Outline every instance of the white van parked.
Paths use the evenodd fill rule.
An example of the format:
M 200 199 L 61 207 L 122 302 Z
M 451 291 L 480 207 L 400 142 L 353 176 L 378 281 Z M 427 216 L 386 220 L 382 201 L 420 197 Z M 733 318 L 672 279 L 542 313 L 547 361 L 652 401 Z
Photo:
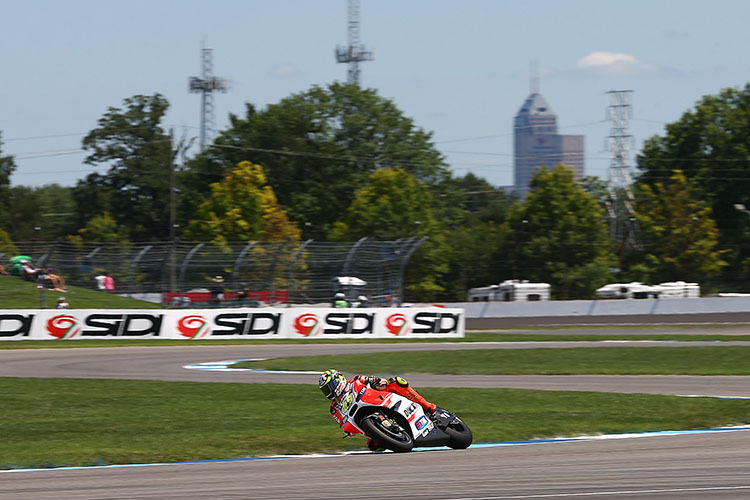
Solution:
M 550 300 L 550 294 L 551 286 L 547 283 L 531 283 L 526 280 L 506 280 L 499 284 L 486 287 L 471 288 L 468 292 L 468 301 L 544 301 Z

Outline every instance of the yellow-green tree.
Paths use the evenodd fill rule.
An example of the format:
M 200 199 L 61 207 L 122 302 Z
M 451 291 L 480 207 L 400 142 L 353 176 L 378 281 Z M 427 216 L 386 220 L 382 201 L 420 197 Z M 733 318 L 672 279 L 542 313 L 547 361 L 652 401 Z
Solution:
M 268 241 L 299 240 L 301 236 L 299 228 L 289 220 L 287 214 L 279 205 L 273 190 L 268 184 L 262 166 L 243 160 L 219 182 L 211 184 L 211 197 L 199 205 L 197 219 L 190 222 L 184 236 L 196 240 L 209 240 L 221 245 L 231 241 Z
M 726 264 L 722 257 L 727 251 L 717 249 L 719 234 L 716 223 L 711 217 L 711 209 L 706 202 L 699 200 L 694 196 L 687 178 L 681 170 L 674 170 L 669 180 L 655 183 L 653 187 L 643 184 L 639 186 L 635 215 L 640 227 L 639 240 L 642 249 L 633 256 L 636 260 L 630 268 L 629 275 L 642 281 L 657 282 L 680 280 L 696 281 L 717 275 Z

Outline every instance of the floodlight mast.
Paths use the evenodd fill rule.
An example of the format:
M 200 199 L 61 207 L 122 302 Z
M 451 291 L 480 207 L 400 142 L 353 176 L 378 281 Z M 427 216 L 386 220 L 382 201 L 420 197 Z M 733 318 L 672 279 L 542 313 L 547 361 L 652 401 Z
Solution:
M 228 87 L 225 79 L 213 76 L 213 56 L 212 49 L 206 48 L 202 48 L 201 53 L 201 64 L 202 68 L 201 77 L 189 77 L 189 89 L 190 93 L 201 93 L 201 99 L 200 148 L 201 153 L 205 150 L 208 132 L 215 130 L 215 122 L 213 96 L 213 92 L 219 91 L 226 92 Z
M 359 62 L 368 61 L 374 60 L 374 53 L 366 49 L 359 41 L 359 16 L 360 4 L 359 0 L 348 0 L 348 46 L 337 46 L 335 54 L 338 63 L 349 63 L 347 78 L 348 83 L 359 85 L 360 81 L 360 75 Z

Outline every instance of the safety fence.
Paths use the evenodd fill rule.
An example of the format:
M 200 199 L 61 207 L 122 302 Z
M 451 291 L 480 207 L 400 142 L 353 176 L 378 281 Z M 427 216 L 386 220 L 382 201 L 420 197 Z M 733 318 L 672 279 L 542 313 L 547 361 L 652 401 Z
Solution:
M 19 257 L 28 257 L 36 268 L 44 270 L 50 268 L 65 281 L 65 285 L 96 289 L 104 286 L 103 276 L 111 276 L 114 288 L 103 291 L 140 298 L 175 307 L 210 307 L 234 305 L 303 304 L 331 303 L 334 292 L 343 292 L 352 305 L 361 296 L 366 296 L 371 306 L 390 306 L 403 295 L 404 277 L 407 263 L 424 239 L 414 237 L 390 241 L 378 241 L 365 237 L 356 242 L 319 242 L 314 240 L 273 242 L 259 241 L 223 244 L 209 242 L 75 243 L 63 240 L 51 241 L 13 242 L 20 255 L 0 254 L 0 263 L 12 274 L 23 274 Z

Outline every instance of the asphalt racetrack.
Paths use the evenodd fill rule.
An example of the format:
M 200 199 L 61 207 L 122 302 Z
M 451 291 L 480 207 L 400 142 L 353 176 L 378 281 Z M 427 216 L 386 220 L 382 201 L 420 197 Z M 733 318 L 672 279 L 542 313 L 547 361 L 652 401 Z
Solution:
M 489 445 L 476 444 L 466 450 L 433 450 L 399 454 L 359 453 L 344 455 L 262 459 L 33 471 L 0 471 L 0 500 L 91 499 L 243 499 L 247 498 L 302 499 L 386 498 L 473 499 L 597 498 L 616 499 L 750 499 L 750 429 L 724 430 L 533 443 Z M 316 375 L 213 371 L 184 367 L 220 361 L 286 356 L 435 349 L 515 348 L 650 345 L 700 345 L 704 343 L 646 342 L 556 343 L 385 344 L 355 344 L 212 346 L 0 350 L 0 377 L 64 377 L 216 382 L 240 382 L 317 383 Z M 743 377 L 622 376 L 409 376 L 414 386 L 497 387 L 739 397 L 750 397 L 750 381 Z M 692 328 L 689 333 L 705 333 Z

